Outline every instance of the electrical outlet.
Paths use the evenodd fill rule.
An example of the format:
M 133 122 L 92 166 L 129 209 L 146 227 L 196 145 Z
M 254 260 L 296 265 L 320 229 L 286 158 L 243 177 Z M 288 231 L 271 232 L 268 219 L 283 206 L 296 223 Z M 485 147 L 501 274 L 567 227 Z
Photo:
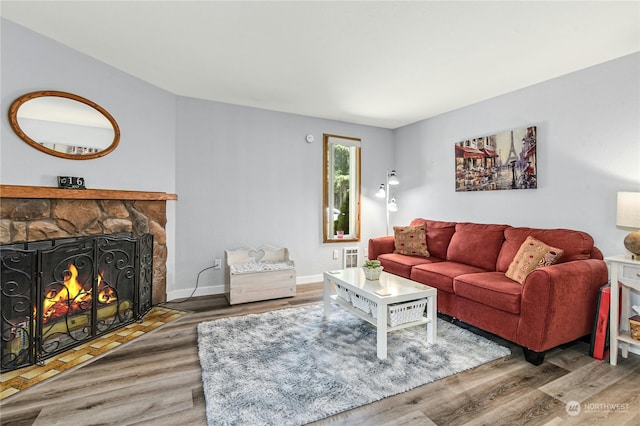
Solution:
M 221 259 L 214 259 L 214 263 L 213 268 L 215 270 L 220 270 L 221 268 Z
M 338 259 L 339 257 L 339 250 L 333 250 L 333 259 Z

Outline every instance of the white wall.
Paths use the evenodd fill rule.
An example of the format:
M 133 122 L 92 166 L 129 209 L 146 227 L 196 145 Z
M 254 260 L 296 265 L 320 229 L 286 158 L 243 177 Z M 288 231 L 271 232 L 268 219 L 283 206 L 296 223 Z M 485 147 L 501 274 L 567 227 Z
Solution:
M 167 292 L 169 299 L 191 294 L 199 271 L 211 265 L 214 258 L 223 258 L 224 250 L 242 245 L 267 243 L 286 245 L 297 262 L 299 282 L 318 280 L 322 270 L 340 267 L 341 261 L 331 259 L 331 250 L 356 245 L 347 243 L 322 244 L 321 210 L 322 200 L 322 133 L 332 133 L 362 138 L 362 172 L 363 210 L 361 247 L 365 248 L 368 238 L 384 233 L 384 212 L 382 203 L 372 195 L 384 178 L 384 170 L 393 166 L 392 134 L 389 130 L 178 97 L 2 18 L 0 22 L 1 40 L 1 73 L 0 78 L 2 121 L 0 145 L 0 183 L 17 185 L 55 186 L 57 175 L 84 176 L 89 188 L 120 189 L 177 193 L 179 200 L 167 202 L 168 224 Z M 29 146 L 15 135 L 9 125 L 6 112 L 13 101 L 21 95 L 38 90 L 57 90 L 70 92 L 92 100 L 114 115 L 121 129 L 121 141 L 116 150 L 102 158 L 82 161 L 68 160 L 47 155 Z M 200 279 L 200 294 L 222 292 L 223 277 L 220 271 L 207 271 Z M 316 142 L 308 145 L 303 138 L 309 133 L 316 135 Z M 232 180 L 221 186 L 217 182 L 226 175 Z M 222 201 L 229 207 L 220 210 Z
M 3 184 L 56 186 L 58 175 L 84 176 L 88 187 L 94 188 L 173 192 L 175 188 L 174 142 L 175 138 L 175 96 L 158 88 L 2 18 L 1 22 L 1 107 L 2 113 L 0 177 Z M 74 93 L 98 103 L 112 115 L 120 126 L 121 139 L 117 148 L 107 156 L 98 159 L 78 161 L 54 157 L 36 150 L 17 137 L 10 127 L 7 112 L 11 103 L 21 95 L 37 90 L 56 90 Z
M 57 175 L 85 176 L 89 187 L 175 192 L 179 201 L 168 203 L 168 261 L 167 290 L 171 299 L 191 294 L 199 271 L 211 265 L 214 258 L 223 258 L 224 249 L 266 243 L 288 245 L 297 263 L 300 282 L 316 279 L 323 270 L 339 267 L 342 262 L 331 260 L 331 252 L 353 244 L 323 244 L 321 220 L 322 190 L 322 132 L 362 138 L 362 240 L 359 246 L 365 249 L 368 238 L 385 234 L 384 204 L 374 196 L 387 168 L 396 168 L 402 184 L 395 189 L 401 211 L 391 215 L 392 224 L 405 224 L 415 217 L 545 227 L 566 227 L 588 231 L 606 255 L 623 252 L 622 240 L 628 231 L 615 228 L 615 192 L 640 190 L 640 54 L 632 55 L 407 126 L 394 131 L 175 96 L 3 19 L 1 23 L 1 87 L 0 180 L 3 184 L 55 186 Z M 107 109 L 119 122 L 123 136 L 117 149 L 105 157 L 84 162 L 51 157 L 30 147 L 10 131 L 6 112 L 11 102 L 24 93 L 46 89 L 67 91 L 92 99 Z M 538 125 L 538 190 L 456 193 L 454 189 L 454 143 L 463 139 L 530 125 Z M 222 291 L 222 272 L 207 270 L 200 276 L 200 294 Z M 311 132 L 317 141 L 308 145 L 303 137 Z
M 615 229 L 616 191 L 640 191 L 640 53 L 551 80 L 395 130 L 397 170 L 405 176 L 400 188 L 399 201 L 404 205 L 395 218 L 398 223 L 408 223 L 412 218 L 417 217 L 553 228 L 563 227 L 586 231 L 594 237 L 597 246 L 607 255 L 624 253 L 623 238 L 630 231 Z M 454 169 L 454 144 L 462 140 L 533 125 L 537 126 L 538 189 L 477 192 L 455 192 Z
M 392 131 L 384 129 L 187 98 L 179 98 L 176 149 L 178 202 L 177 207 L 177 226 L 176 291 L 169 296 L 184 297 L 192 293 L 198 272 L 212 265 L 214 258 L 224 259 L 224 250 L 266 244 L 288 247 L 296 265 L 299 283 L 321 280 L 321 271 L 339 268 L 342 260 L 332 260 L 332 250 L 339 249 L 359 245 L 352 243 L 322 244 L 322 134 L 327 133 L 362 138 L 362 197 L 361 247 L 365 248 L 369 238 L 383 233 L 385 225 L 383 203 L 372 196 L 384 180 L 386 167 L 392 167 L 393 149 Z M 201 274 L 196 294 L 219 293 L 223 291 L 223 271 L 207 270 Z M 307 134 L 315 135 L 315 142 L 309 144 L 304 140 Z
M 175 139 L 176 97 L 151 85 L 2 18 L 0 24 L 1 44 L 0 105 L 2 125 L 0 131 L 0 180 L 1 184 L 44 186 L 56 187 L 58 175 L 85 177 L 87 188 L 153 191 L 175 193 Z M 56 90 L 74 93 L 91 100 L 105 108 L 118 121 L 122 137 L 117 148 L 105 157 L 89 160 L 71 160 L 55 157 L 36 150 L 17 137 L 9 125 L 7 112 L 12 102 L 21 95 L 38 90 Z M 167 286 L 172 287 L 175 247 L 175 202 L 167 201 L 168 230 Z

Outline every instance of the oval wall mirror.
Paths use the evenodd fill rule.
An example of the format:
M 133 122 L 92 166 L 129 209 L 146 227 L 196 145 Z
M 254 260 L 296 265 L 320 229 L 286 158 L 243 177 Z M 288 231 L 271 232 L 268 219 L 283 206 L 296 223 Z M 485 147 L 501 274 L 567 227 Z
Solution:
M 15 100 L 9 108 L 9 118 L 10 124 L 16 134 L 28 144 L 41 151 L 54 156 L 70 159 L 83 160 L 101 157 L 113 151 L 119 143 L 120 131 L 115 119 L 104 109 L 92 101 L 71 93 L 56 91 L 39 91 L 26 94 Z

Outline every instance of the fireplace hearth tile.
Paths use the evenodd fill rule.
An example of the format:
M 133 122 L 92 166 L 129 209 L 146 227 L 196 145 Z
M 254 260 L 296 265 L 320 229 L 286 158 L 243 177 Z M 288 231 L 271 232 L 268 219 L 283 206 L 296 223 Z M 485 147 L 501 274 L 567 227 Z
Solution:
M 90 343 L 90 347 L 97 349 L 100 349 L 107 345 L 111 344 L 112 342 L 107 339 L 98 339 L 100 340 L 95 340 Z
M 81 363 L 90 359 L 93 357 L 92 355 L 74 350 L 70 350 L 60 355 L 59 360 L 67 364 L 67 368 L 70 365 L 77 365 L 77 363 Z

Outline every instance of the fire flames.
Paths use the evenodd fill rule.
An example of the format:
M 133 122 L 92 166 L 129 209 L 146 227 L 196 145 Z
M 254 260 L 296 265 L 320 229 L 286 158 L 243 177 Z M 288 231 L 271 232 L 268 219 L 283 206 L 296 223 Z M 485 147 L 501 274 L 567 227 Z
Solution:
M 74 264 L 70 264 L 68 272 L 64 277 L 64 285 L 59 288 L 51 290 L 46 294 L 43 303 L 43 324 L 51 320 L 91 309 L 92 303 L 92 289 L 86 289 L 78 280 L 78 270 Z M 102 304 L 114 303 L 117 299 L 113 288 L 105 285 L 102 274 L 97 276 L 98 282 L 98 302 Z

